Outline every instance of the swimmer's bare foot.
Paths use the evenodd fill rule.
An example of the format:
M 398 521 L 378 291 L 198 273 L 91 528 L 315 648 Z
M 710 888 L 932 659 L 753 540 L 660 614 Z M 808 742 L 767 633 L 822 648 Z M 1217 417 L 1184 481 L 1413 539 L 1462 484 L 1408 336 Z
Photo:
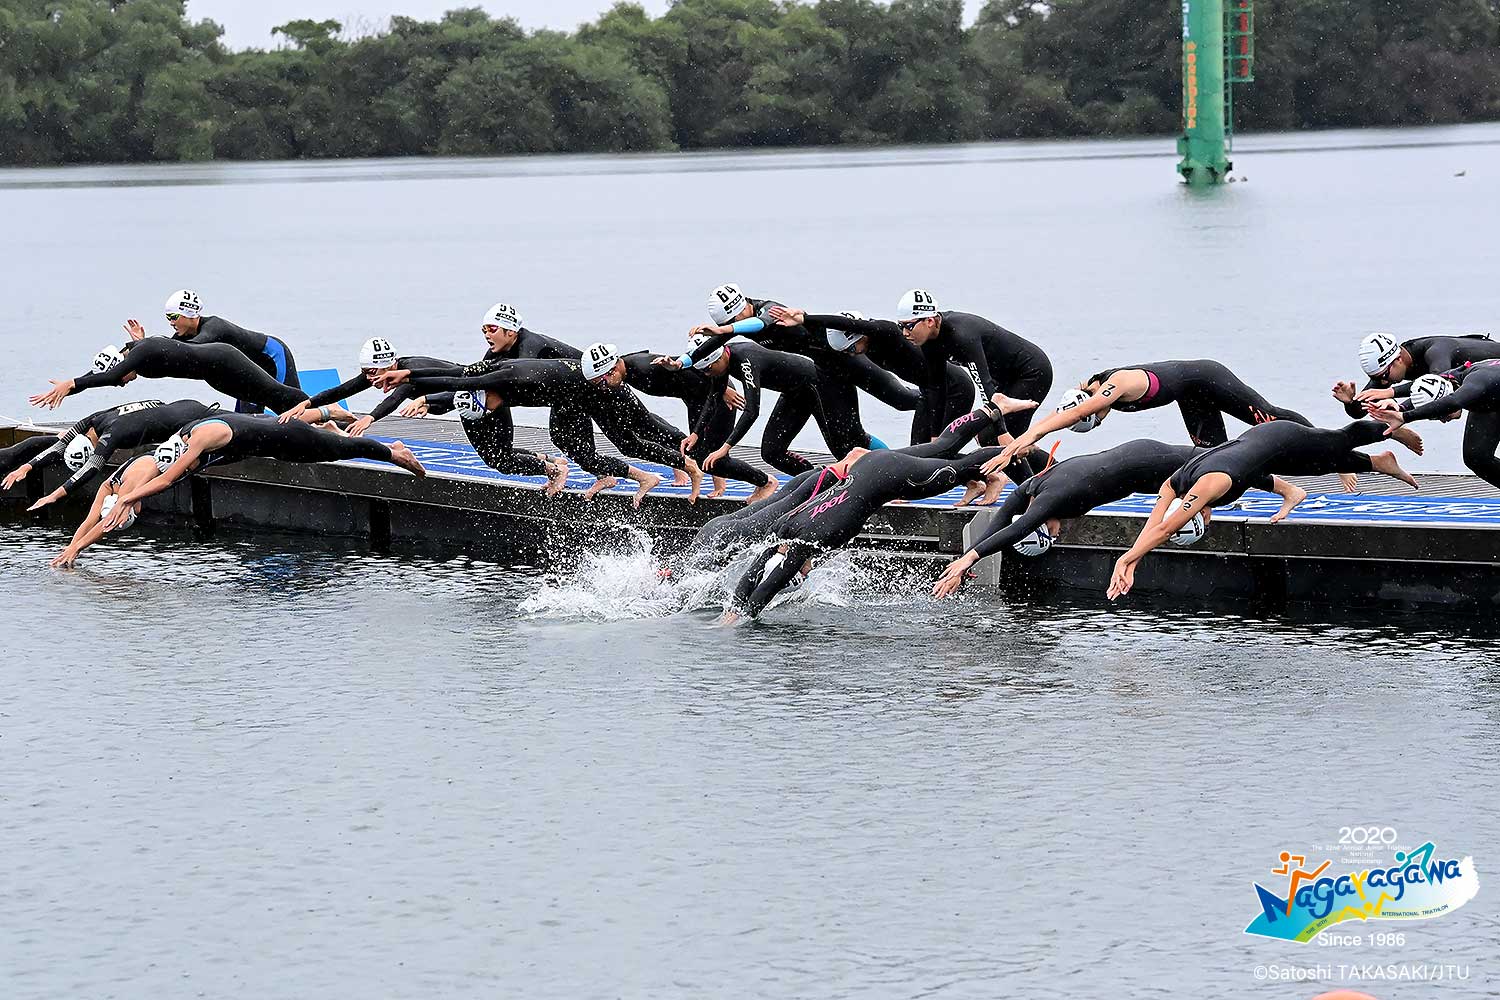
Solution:
M 986 506 L 994 504 L 999 498 L 1003 492 L 1008 480 L 1006 476 L 1000 474 L 996 474 L 987 478 L 982 498 L 976 502 L 975 506 Z
M 747 504 L 756 502 L 769 497 L 775 493 L 779 486 L 778 480 L 768 477 L 767 482 L 753 491 L 746 500 Z
M 976 480 L 965 483 L 965 493 L 963 497 L 956 506 L 967 506 L 976 498 L 982 496 L 985 490 L 985 482 L 982 480 Z
M 676 469 L 674 472 L 673 486 L 685 486 L 690 485 L 690 477 L 688 473 L 681 469 Z
M 1305 490 L 1287 482 L 1285 486 L 1286 491 L 1283 495 L 1283 502 L 1281 508 L 1269 519 L 1269 523 L 1277 523 L 1285 519 L 1308 495 Z
M 618 479 L 613 476 L 606 476 L 604 477 L 596 477 L 595 481 L 584 491 L 582 495 L 584 499 L 591 499 L 598 493 L 603 490 L 612 489 L 618 485 Z
M 690 458 L 685 461 L 687 475 L 691 486 L 691 490 L 688 498 L 690 504 L 694 504 L 699 497 L 704 474 L 702 470 L 694 460 Z
M 1374 471 L 1396 479 L 1412 487 L 1413 490 L 1419 490 L 1419 484 L 1413 477 L 1399 466 L 1393 452 L 1387 451 L 1371 456 L 1371 460 Z
M 391 458 L 393 463 L 405 469 L 420 478 L 426 476 L 426 470 L 402 441 L 395 441 L 390 446 Z
M 543 490 L 543 496 L 554 496 L 561 492 L 565 486 L 568 478 L 569 468 L 568 462 L 561 457 L 547 460 L 548 473 L 547 482 Z
M 722 477 L 714 476 L 712 479 L 713 490 L 705 496 L 710 499 L 722 497 L 726 491 L 727 485 L 727 480 Z
M 633 507 L 638 509 L 645 496 L 661 484 L 663 480 L 661 476 L 656 474 L 637 470 L 640 475 L 632 477 L 639 485 L 633 501 Z
M 717 624 L 721 626 L 734 626 L 739 622 L 741 617 L 738 612 L 731 610 L 726 610 L 721 616 Z
M 1353 494 L 1359 492 L 1358 481 L 1357 475 L 1350 473 L 1343 473 L 1338 475 L 1344 493 Z
M 1390 437 L 1406 447 L 1416 455 L 1421 456 L 1424 452 L 1424 446 L 1422 437 L 1408 426 L 1403 425 L 1391 431 Z
M 1013 398 L 997 391 L 991 398 L 991 404 L 997 408 L 1003 416 L 1034 409 L 1039 405 L 1038 401 Z

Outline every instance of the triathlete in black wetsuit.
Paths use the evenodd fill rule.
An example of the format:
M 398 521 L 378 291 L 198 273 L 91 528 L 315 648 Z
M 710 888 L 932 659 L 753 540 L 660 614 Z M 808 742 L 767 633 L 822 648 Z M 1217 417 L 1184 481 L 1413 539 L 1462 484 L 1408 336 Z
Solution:
M 169 296 L 164 307 L 167 319 L 174 331 L 173 338 L 200 345 L 216 343 L 227 344 L 239 350 L 277 381 L 300 390 L 300 381 L 294 357 L 285 343 L 278 338 L 241 327 L 220 317 L 201 315 L 201 303 L 196 292 L 184 288 Z M 145 339 L 146 331 L 137 321 L 131 320 L 125 326 L 134 340 Z M 248 400 L 239 400 L 236 404 L 236 411 L 256 413 L 263 408 Z
M 1441 373 L 1440 377 L 1454 387 L 1449 393 L 1421 405 L 1414 405 L 1410 397 L 1400 401 L 1389 399 L 1370 403 L 1369 414 L 1395 429 L 1412 421 L 1428 419 L 1446 420 L 1455 418 L 1462 410 L 1468 413 L 1463 442 L 1464 463 L 1476 474 L 1492 485 L 1500 487 L 1500 459 L 1495 455 L 1500 443 L 1500 358 L 1462 365 Z
M 279 383 L 237 349 L 226 344 L 199 345 L 162 337 L 150 337 L 124 345 L 124 360 L 102 371 L 94 371 L 71 380 L 55 381 L 50 391 L 29 398 L 33 405 L 56 408 L 68 395 L 101 386 L 122 386 L 137 377 L 194 379 L 206 382 L 210 387 L 231 397 L 282 412 L 307 399 L 307 394 L 300 389 Z
M 92 445 L 89 456 L 62 485 L 36 502 L 28 510 L 36 510 L 74 494 L 104 468 L 117 449 L 160 443 L 187 423 L 209 415 L 215 408 L 198 401 L 184 399 L 168 404 L 153 400 L 124 404 L 94 413 L 76 423 L 58 439 L 52 448 L 32 462 L 15 470 L 3 481 L 6 489 L 30 472 L 62 459 L 65 452 L 76 439 L 82 438 Z
M 283 422 L 296 417 L 309 408 L 317 408 L 350 398 L 374 387 L 374 379 L 383 372 L 395 368 L 407 370 L 449 366 L 454 362 L 423 356 L 398 356 L 388 340 L 377 337 L 366 341 L 361 348 L 358 373 L 341 384 L 318 393 L 281 415 Z M 361 436 L 375 422 L 391 414 L 403 403 L 418 394 L 410 385 L 401 385 L 387 395 L 367 414 L 354 421 L 346 430 L 352 435 Z M 451 398 L 439 412 L 452 409 Z
M 966 369 L 983 399 L 991 399 L 998 393 L 1021 399 L 1043 400 L 1050 390 L 1053 378 L 1052 364 L 1042 348 L 982 317 L 964 312 L 941 311 L 931 293 L 920 289 L 909 290 L 898 303 L 896 323 L 906 338 L 921 349 L 927 368 L 922 390 L 932 412 L 947 412 L 946 397 L 948 389 L 947 365 L 950 361 Z M 1030 426 L 1033 411 L 1027 410 L 1006 416 L 1002 435 L 981 435 L 980 442 L 1007 444 Z M 1043 463 L 1037 459 L 1030 471 L 1040 471 Z
M 920 395 L 866 358 L 832 349 L 825 336 L 815 335 L 800 325 L 777 324 L 771 310 L 781 305 L 773 300 L 748 298 L 733 284 L 717 287 L 709 296 L 709 311 L 713 324 L 696 328 L 693 332 L 707 337 L 675 362 L 696 367 L 699 362 L 738 335 L 770 349 L 801 355 L 814 362 L 817 392 L 826 420 L 820 425 L 830 450 L 839 456 L 856 447 L 885 447 L 863 427 L 859 411 L 858 389 L 862 389 L 894 408 L 908 411 L 917 408 Z
M 1017 446 L 1032 446 L 1045 435 L 1064 428 L 1091 429 L 1112 411 L 1137 412 L 1177 403 L 1192 443 L 1209 448 L 1228 441 L 1224 414 L 1252 426 L 1278 419 L 1311 426 L 1310 421 L 1298 412 L 1273 405 L 1218 361 L 1202 359 L 1166 361 L 1108 369 L 1090 377 L 1078 390 L 1072 390 L 1071 405 L 1043 419 L 1017 438 Z
M 727 345 L 713 362 L 702 369 L 711 379 L 712 390 L 705 409 L 694 429 L 702 437 L 710 421 L 718 419 L 727 407 L 722 398 L 731 381 L 745 401 L 726 440 L 706 458 L 710 471 L 743 439 L 761 415 L 761 390 L 771 390 L 779 394 L 763 429 L 761 447 L 764 461 L 793 477 L 813 466 L 804 456 L 790 451 L 790 444 L 811 417 L 817 421 L 828 442 L 839 437 L 831 430 L 821 404 L 816 366 L 804 356 L 768 349 L 747 341 Z
M 1130 591 L 1137 563 L 1205 508 L 1233 503 L 1265 476 L 1318 475 L 1375 471 L 1396 478 L 1416 488 L 1416 481 L 1401 469 L 1389 451 L 1373 456 L 1352 450 L 1382 440 L 1387 426 L 1376 420 L 1357 421 L 1339 429 L 1310 428 L 1288 420 L 1278 420 L 1253 426 L 1236 439 L 1195 455 L 1162 484 L 1157 503 L 1133 547 L 1118 559 L 1108 591 L 1111 601 Z M 1282 508 L 1270 519 L 1272 523 L 1282 520 L 1306 497 L 1306 491 L 1277 478 L 1277 491 L 1283 498 Z M 1419 453 L 1421 440 L 1405 428 L 1394 436 L 1406 446 Z M 1180 499 L 1182 504 L 1168 512 L 1173 500 Z

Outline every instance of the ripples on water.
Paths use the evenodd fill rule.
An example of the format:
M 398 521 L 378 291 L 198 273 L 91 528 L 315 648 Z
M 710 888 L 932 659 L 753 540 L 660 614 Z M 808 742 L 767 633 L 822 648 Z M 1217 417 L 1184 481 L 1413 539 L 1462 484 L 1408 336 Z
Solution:
M 1266 618 L 1181 603 L 1107 607 L 1089 594 L 1045 606 L 975 592 L 947 604 L 928 600 L 920 574 L 886 581 L 879 563 L 845 558 L 816 572 L 805 592 L 750 629 L 715 629 L 721 586 L 662 584 L 645 540 L 548 568 L 297 549 L 273 540 L 137 532 L 64 574 L 45 569 L 61 533 L 0 524 L 8 684 L 0 740 L 0 850 L 12 865 L 0 895 L 12 934 L 0 949 L 10 996 L 806 996 L 1119 997 L 1259 995 L 1249 974 L 1257 962 L 1393 958 L 1355 949 L 1317 955 L 1243 937 L 1255 904 L 1249 888 L 1286 844 L 1331 842 L 1339 825 L 1377 821 L 1495 864 L 1500 681 L 1490 623 L 1380 612 Z M 1460 915 L 1410 928 L 1401 960 L 1492 962 L 1497 920 L 1484 892 Z M 1470 983 L 1390 996 L 1476 995 Z

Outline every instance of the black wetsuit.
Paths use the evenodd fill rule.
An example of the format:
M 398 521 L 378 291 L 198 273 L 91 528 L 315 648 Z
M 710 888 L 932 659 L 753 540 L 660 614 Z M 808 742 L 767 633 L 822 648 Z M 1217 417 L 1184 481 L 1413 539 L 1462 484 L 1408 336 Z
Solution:
M 653 396 L 680 399 L 687 409 L 688 423 L 699 437 L 687 454 L 701 464 L 710 453 L 727 441 L 734 422 L 732 413 L 727 406 L 717 408 L 709 418 L 703 417 L 714 390 L 714 381 L 704 372 L 652 364 L 653 352 L 642 351 L 624 355 L 620 358 L 625 364 L 625 385 Z M 737 479 L 759 487 L 765 484 L 769 478 L 766 473 L 731 455 L 726 455 L 709 470 L 712 475 Z
M 738 336 L 773 350 L 800 355 L 814 362 L 817 379 L 816 386 L 825 419 L 820 425 L 830 450 L 841 455 L 856 447 L 871 447 L 872 440 L 860 421 L 858 392 L 861 388 L 897 410 L 914 410 L 921 396 L 867 358 L 833 350 L 822 333 L 815 334 L 803 326 L 781 326 L 770 317 L 770 308 L 781 304 L 774 301 L 748 298 L 758 320 L 765 325 L 762 330 L 738 334 L 714 335 L 688 353 L 695 363 Z
M 851 465 L 846 476 L 777 519 L 769 530 L 788 541 L 786 554 L 779 553 L 779 545 L 769 545 L 751 565 L 736 587 L 732 608 L 753 618 L 799 573 L 803 564 L 815 555 L 842 546 L 857 536 L 868 516 L 887 503 L 898 499 L 915 500 L 935 496 L 979 475 L 982 464 L 1000 453 L 1000 448 L 984 448 L 956 459 L 924 458 L 898 451 L 883 450 L 870 452 Z
M 522 327 L 510 348 L 503 352 L 487 350 L 480 363 L 504 360 L 580 360 L 583 354 L 581 350 L 565 342 Z M 426 399 L 430 413 L 444 413 L 453 410 L 453 392 L 429 394 Z M 393 390 L 392 395 L 407 390 L 397 401 L 397 405 L 406 399 L 418 395 L 405 383 Z M 439 362 L 441 366 L 451 362 Z
M 0 479 L 21 466 L 27 464 L 35 465 L 40 456 L 50 451 L 58 442 L 58 438 L 50 434 L 29 436 L 8 447 L 0 450 Z
M 1016 486 L 998 509 L 992 530 L 969 548 L 981 558 L 1007 548 L 1026 537 L 1049 520 L 1080 517 L 1099 506 L 1137 494 L 1155 494 L 1174 472 L 1204 450 L 1190 445 L 1170 445 L 1148 439 L 1137 439 L 1099 453 L 1074 457 L 1060 462 Z M 1270 490 L 1271 478 L 1268 474 L 1253 483 L 1255 488 Z
M 1483 335 L 1437 336 L 1413 339 L 1400 344 L 1413 359 L 1403 376 L 1404 383 L 1426 374 L 1441 374 L 1470 363 L 1500 358 L 1500 342 Z M 1352 402 L 1344 405 L 1348 416 L 1359 418 L 1364 414 L 1363 404 Z M 1390 387 L 1392 383 L 1384 379 L 1370 378 L 1364 389 Z M 1404 394 L 1398 390 L 1397 396 Z
M 286 344 L 278 338 L 244 328 L 217 316 L 203 316 L 200 320 L 197 330 L 191 337 L 174 336 L 178 341 L 200 345 L 219 343 L 231 346 L 239 350 L 277 381 L 291 387 L 300 389 L 300 378 L 292 352 Z M 260 408 L 253 401 L 239 400 L 236 405 L 237 412 L 259 412 Z
M 98 439 L 92 457 L 61 486 L 65 495 L 70 495 L 84 485 L 103 469 L 116 450 L 160 443 L 186 424 L 210 414 L 216 407 L 193 400 L 181 400 L 168 404 L 155 400 L 146 400 L 101 410 L 82 419 L 65 432 L 52 449 L 32 463 L 34 469 L 62 460 L 64 451 L 75 437 L 94 431 Z
M 1463 440 L 1463 457 L 1468 468 L 1491 485 L 1500 487 L 1500 459 L 1495 455 L 1500 442 L 1500 360 L 1492 359 L 1454 368 L 1441 374 L 1458 386 L 1452 393 L 1421 406 L 1412 407 L 1409 399 L 1400 405 L 1407 421 L 1439 418 L 1464 410 L 1468 411 Z
M 103 373 L 93 372 L 74 379 L 73 393 L 96 387 L 122 385 L 124 377 L 132 372 L 144 378 L 178 378 L 204 381 L 212 388 L 233 398 L 266 407 L 280 413 L 308 399 L 301 389 L 279 383 L 239 350 L 227 344 L 197 344 L 164 337 L 149 337 L 126 345 L 124 359 Z
M 1198 453 L 1173 474 L 1168 481 L 1177 497 L 1184 498 L 1203 475 L 1216 472 L 1228 475 L 1231 481 L 1230 489 L 1209 506 L 1223 506 L 1234 502 L 1269 475 L 1290 476 L 1312 476 L 1336 473 L 1364 473 L 1373 470 L 1370 456 L 1352 449 L 1380 441 L 1385 437 L 1386 425 L 1374 420 L 1359 420 L 1338 429 L 1309 427 L 1289 420 L 1276 420 L 1254 426 L 1234 440 Z
M 1217 361 L 1202 359 L 1166 361 L 1142 365 L 1123 366 L 1097 373 L 1089 381 L 1103 383 L 1119 371 L 1140 370 L 1147 375 L 1148 389 L 1140 399 L 1111 403 L 1111 409 L 1123 412 L 1136 412 L 1177 403 L 1190 438 L 1196 445 L 1210 447 L 1225 443 L 1228 439 L 1224 418 L 1225 413 L 1246 424 L 1255 425 L 1278 419 L 1311 426 L 1311 422 L 1298 412 L 1275 406 Z
M 940 434 L 946 424 L 974 408 L 974 384 L 965 370 L 951 363 L 947 367 L 946 407 L 944 411 L 933 411 L 933 399 L 920 391 L 929 378 L 922 351 L 904 337 L 896 323 L 886 320 L 857 320 L 837 314 L 810 314 L 805 316 L 804 326 L 815 335 L 826 337 L 829 328 L 867 337 L 865 358 L 914 388 L 916 399 L 910 442 L 915 444 L 930 440 Z M 913 407 L 891 405 L 899 410 Z M 867 388 L 877 399 L 883 397 Z
M 746 403 L 735 419 L 726 443 L 732 446 L 740 442 L 760 417 L 762 389 L 767 389 L 780 394 L 762 430 L 762 456 L 767 463 L 789 475 L 797 475 L 812 467 L 812 463 L 788 447 L 810 418 L 816 419 L 830 447 L 839 436 L 829 428 L 817 386 L 819 377 L 814 363 L 804 356 L 765 348 L 745 341 L 728 345 L 729 364 L 725 374 L 713 379 L 710 397 L 695 429 L 702 436 L 708 423 L 728 408 L 721 397 L 730 380 L 736 382 Z
M 392 454 L 388 445 L 368 437 L 353 437 L 318 428 L 297 419 L 281 424 L 275 416 L 258 414 L 220 413 L 192 421 L 178 431 L 189 442 L 193 431 L 215 421 L 228 425 L 233 435 L 224 447 L 201 455 L 197 469 L 233 462 L 252 457 L 267 458 L 288 462 L 305 463 L 328 462 L 361 458 L 391 462 Z
M 961 312 L 940 312 L 941 324 L 939 334 L 920 347 L 927 367 L 923 389 L 933 413 L 946 413 L 948 385 L 947 365 L 950 361 L 967 370 L 980 398 L 987 401 L 998 391 L 1017 399 L 1043 400 L 1051 389 L 1053 372 L 1050 360 L 1040 347 L 980 316 Z M 1013 437 L 1030 427 L 1034 410 L 1026 410 L 1002 417 L 1003 429 Z M 979 437 L 982 443 L 992 443 L 998 437 L 988 433 Z M 1040 471 L 1044 464 L 1038 459 L 1030 471 Z
M 550 408 L 549 432 L 555 444 L 587 471 L 598 477 L 624 477 L 630 468 L 623 460 L 597 454 L 593 436 L 593 419 L 599 419 L 606 434 L 623 453 L 676 468 L 686 465 L 675 448 L 641 436 L 632 421 L 639 421 L 641 427 L 652 428 L 654 423 L 621 407 L 618 395 L 613 389 L 592 386 L 583 376 L 579 362 L 559 360 L 523 360 L 515 361 L 483 361 L 467 366 L 454 365 L 412 371 L 410 380 L 418 391 L 480 390 L 495 391 L 506 406 Z M 644 406 L 632 394 L 628 398 L 644 412 Z
M 373 383 L 361 369 L 357 374 L 339 385 L 325 390 L 312 396 L 309 400 L 310 407 L 326 406 L 357 395 L 373 387 Z M 371 419 L 378 421 L 389 415 L 406 400 L 419 395 L 408 382 L 399 385 L 382 399 L 370 412 Z M 395 367 L 402 370 L 427 369 L 452 365 L 452 362 L 423 356 L 407 356 L 396 359 Z M 450 393 L 445 405 L 440 403 L 437 412 L 445 412 L 452 409 Z

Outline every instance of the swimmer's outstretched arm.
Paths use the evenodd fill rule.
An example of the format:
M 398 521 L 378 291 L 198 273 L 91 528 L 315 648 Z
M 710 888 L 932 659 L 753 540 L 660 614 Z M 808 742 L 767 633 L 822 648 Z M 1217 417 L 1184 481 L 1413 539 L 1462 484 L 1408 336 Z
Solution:
M 204 452 L 227 445 L 232 436 L 232 431 L 224 424 L 199 425 L 189 438 L 184 453 L 173 464 L 142 486 L 123 492 L 105 525 L 105 530 L 110 530 L 122 519 L 126 506 L 163 492 L 196 469 Z
M 1178 498 L 1169 481 L 1163 484 L 1153 509 L 1133 546 L 1117 560 L 1107 592 L 1108 599 L 1114 600 L 1129 592 L 1133 584 L 1135 568 L 1147 554 L 1165 542 L 1174 533 L 1186 524 L 1201 507 L 1207 507 L 1230 487 L 1229 477 L 1221 473 L 1211 473 L 1200 478 L 1182 499 L 1182 506 L 1168 514 L 1167 509 Z

